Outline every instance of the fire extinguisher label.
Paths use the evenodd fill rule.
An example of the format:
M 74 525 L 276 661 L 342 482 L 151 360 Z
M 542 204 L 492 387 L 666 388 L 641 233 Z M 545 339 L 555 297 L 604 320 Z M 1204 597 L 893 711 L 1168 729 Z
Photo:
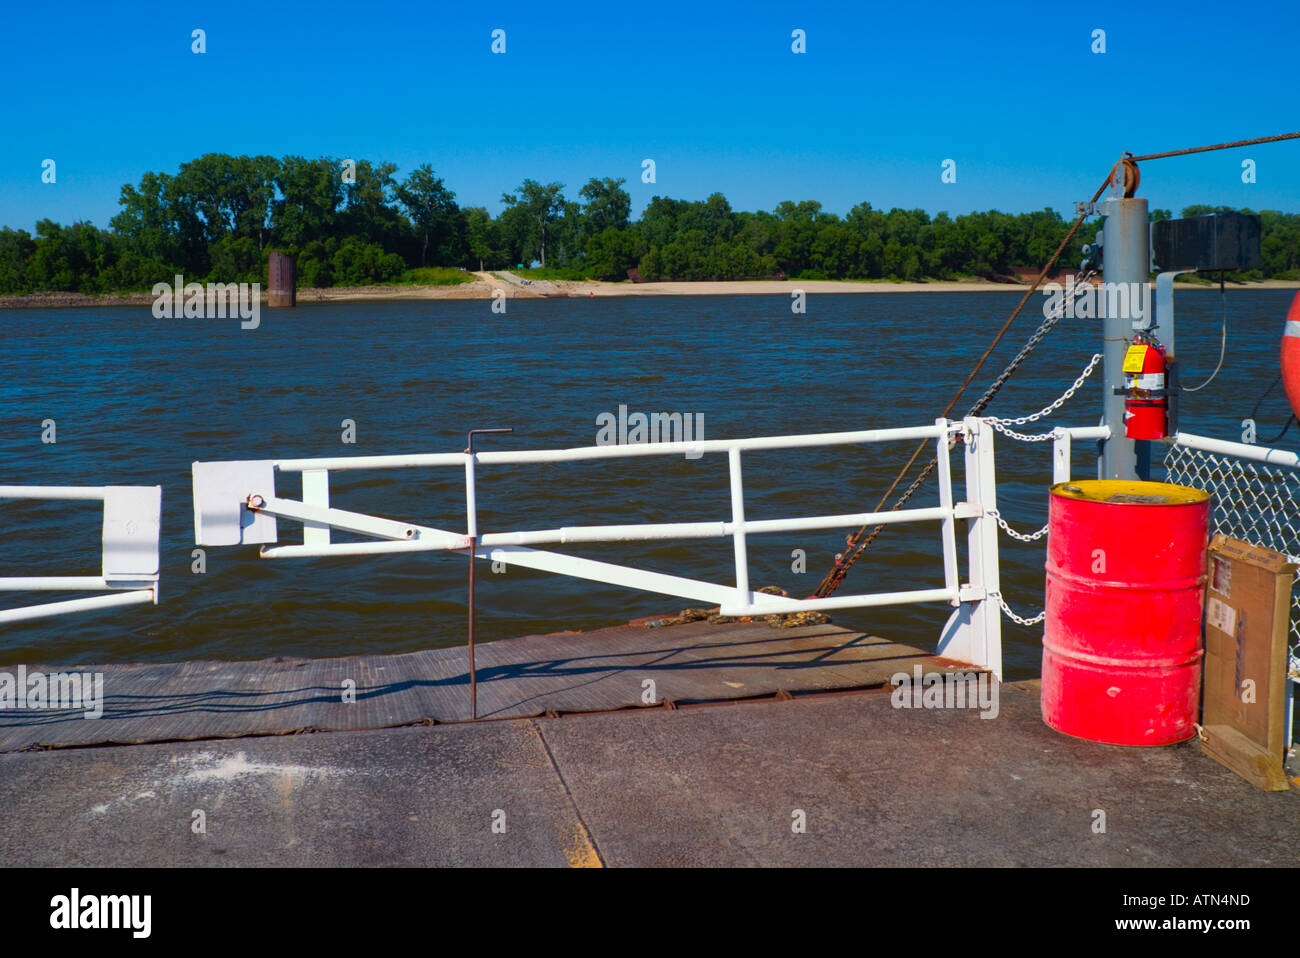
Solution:
M 1131 388 L 1149 391 L 1163 390 L 1165 386 L 1165 378 L 1164 374 L 1155 373 L 1151 374 L 1144 374 L 1132 377 L 1131 384 Z
M 1127 349 L 1124 360 L 1123 373 L 1141 373 L 1144 365 L 1148 346 L 1144 344 L 1134 344 Z

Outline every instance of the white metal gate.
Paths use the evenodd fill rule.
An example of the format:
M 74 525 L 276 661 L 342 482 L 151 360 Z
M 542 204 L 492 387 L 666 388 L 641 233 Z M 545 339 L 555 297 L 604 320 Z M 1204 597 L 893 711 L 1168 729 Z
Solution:
M 103 502 L 102 544 L 102 567 L 100 576 L 0 577 L 0 591 L 101 591 L 109 594 L 12 609 L 0 610 L 0 624 L 147 602 L 156 604 L 158 600 L 161 486 L 0 486 L 0 499 L 85 500 Z
M 728 616 L 852 608 L 943 601 L 957 607 L 941 634 L 937 652 L 987 669 L 1002 677 L 995 488 L 992 427 L 974 416 L 959 423 L 943 419 L 918 427 L 739 439 L 581 447 L 561 450 L 476 452 L 193 463 L 196 544 L 203 546 L 260 544 L 265 559 L 433 551 L 472 553 L 478 558 L 715 604 Z M 524 531 L 480 532 L 476 504 L 476 473 L 483 467 L 690 454 L 692 458 L 724 453 L 728 459 L 731 517 L 708 522 L 578 526 Z M 746 517 L 741 457 L 766 450 L 933 440 L 938 462 L 938 502 L 931 506 L 883 512 L 765 519 Z M 929 588 L 806 599 L 783 598 L 751 589 L 746 537 L 762 533 L 841 529 L 863 524 L 938 522 L 942 548 L 942 584 Z M 464 533 L 418 523 L 336 509 L 330 505 L 329 474 L 346 470 L 428 469 L 449 467 L 464 471 L 466 513 Z M 734 551 L 735 584 L 718 584 L 539 549 L 539 545 L 731 537 Z M 964 440 L 966 497 L 955 502 L 949 460 L 951 447 L 959 438 Z M 277 473 L 302 473 L 303 501 L 281 498 L 275 490 Z M 959 575 L 956 540 L 958 519 L 967 520 L 969 575 Z M 278 544 L 278 519 L 302 524 L 302 543 Z M 333 528 L 363 535 L 373 541 L 337 543 L 330 540 Z

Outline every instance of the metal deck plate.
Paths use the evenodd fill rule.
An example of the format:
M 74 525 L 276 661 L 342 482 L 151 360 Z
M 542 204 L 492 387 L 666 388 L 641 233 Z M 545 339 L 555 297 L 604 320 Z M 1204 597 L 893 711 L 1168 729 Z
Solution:
M 829 625 L 777 630 L 762 622 L 721 624 L 698 622 L 663 628 L 627 625 L 593 631 L 531 636 L 482 644 L 477 649 L 479 718 L 525 718 L 552 712 L 590 712 L 645 706 L 646 680 L 653 680 L 656 705 L 741 699 L 775 694 L 881 686 L 896 672 L 910 672 L 915 663 L 941 671 L 949 663 L 910 647 Z M 358 730 L 417 723 L 461 721 L 469 719 L 469 678 L 465 648 L 337 658 L 101 666 L 75 670 L 104 673 L 104 714 L 98 719 L 85 719 L 81 710 L 0 711 L 0 753 L 38 746 L 75 746 L 281 734 L 305 730 Z M 344 681 L 355 681 L 355 703 L 343 703 Z

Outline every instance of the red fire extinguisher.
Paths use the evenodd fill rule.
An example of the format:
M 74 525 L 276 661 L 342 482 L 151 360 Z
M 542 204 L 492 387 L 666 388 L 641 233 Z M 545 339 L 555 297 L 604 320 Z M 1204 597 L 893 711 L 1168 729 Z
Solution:
M 1167 364 L 1164 349 L 1158 343 L 1135 340 L 1127 349 L 1123 365 L 1125 381 L 1125 437 L 1132 439 L 1161 439 L 1168 435 L 1168 413 Z

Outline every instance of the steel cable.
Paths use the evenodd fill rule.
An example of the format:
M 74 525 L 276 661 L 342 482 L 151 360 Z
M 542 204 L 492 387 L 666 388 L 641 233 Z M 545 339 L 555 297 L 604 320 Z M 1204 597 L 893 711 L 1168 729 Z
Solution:
M 1138 180 L 1136 163 L 1143 161 L 1300 138 L 1300 132 L 1290 133 L 1137 156 L 1127 154 L 1111 168 L 1106 178 L 1080 212 L 1064 238 L 1029 289 L 996 334 L 941 414 L 943 418 L 947 417 L 1042 282 L 1047 273 L 1056 263 L 1088 215 L 1088 211 L 1112 182 L 1117 168 L 1123 164 L 1125 169 L 1124 195 L 1130 196 L 1135 192 Z M 863 539 L 869 526 L 864 526 L 848 537 L 846 548 L 817 587 L 814 596 L 819 598 L 831 595 L 840 585 L 853 565 L 886 526 L 880 523 Z M 972 407 L 968 415 L 978 415 L 1042 337 L 1055 322 L 1043 326 Z M 879 512 L 925 450 L 928 442 L 921 442 L 882 496 L 874 511 Z M 932 458 L 908 488 L 903 491 L 889 511 L 896 511 L 904 505 L 937 467 L 937 459 Z

